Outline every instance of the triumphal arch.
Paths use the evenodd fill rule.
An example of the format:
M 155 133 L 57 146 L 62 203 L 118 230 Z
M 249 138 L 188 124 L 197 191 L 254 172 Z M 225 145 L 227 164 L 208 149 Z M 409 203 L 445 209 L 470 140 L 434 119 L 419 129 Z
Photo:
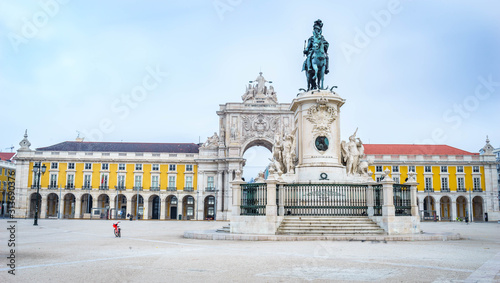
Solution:
M 271 82 L 265 79 L 261 71 L 256 79 L 249 82 L 240 102 L 221 104 L 217 114 L 219 118 L 219 131 L 214 133 L 200 148 L 199 159 L 199 173 L 205 184 L 207 177 L 216 180 L 217 195 L 218 219 L 228 219 L 227 211 L 231 209 L 231 194 L 229 182 L 235 178 L 237 172 L 242 172 L 245 164 L 244 152 L 254 146 L 262 146 L 272 151 L 275 140 L 291 134 L 293 129 L 293 113 L 290 109 L 290 103 L 279 103 L 276 92 Z

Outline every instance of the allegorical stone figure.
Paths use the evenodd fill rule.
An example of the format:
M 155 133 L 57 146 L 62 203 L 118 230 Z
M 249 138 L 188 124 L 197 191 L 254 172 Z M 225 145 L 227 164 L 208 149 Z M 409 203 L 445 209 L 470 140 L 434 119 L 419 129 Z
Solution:
M 352 175 L 359 172 L 360 160 L 364 155 L 364 147 L 361 140 L 356 137 L 357 128 L 355 133 L 349 137 L 349 142 L 342 141 L 341 145 L 342 155 L 342 161 L 346 167 L 346 171 L 348 175 Z
M 269 160 L 272 162 L 271 164 L 275 169 L 278 174 L 284 173 L 291 174 L 295 174 L 295 168 L 296 154 L 295 149 L 296 145 L 294 136 L 292 134 L 288 134 L 283 137 L 283 136 L 277 133 L 275 136 L 274 143 L 272 151 L 273 158 Z

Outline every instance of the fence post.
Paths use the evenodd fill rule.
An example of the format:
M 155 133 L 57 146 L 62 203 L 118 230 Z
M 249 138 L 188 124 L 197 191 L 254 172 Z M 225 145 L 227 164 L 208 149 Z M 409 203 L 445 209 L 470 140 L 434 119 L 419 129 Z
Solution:
M 233 206 L 232 215 L 236 216 L 240 216 L 241 212 L 241 184 L 242 184 L 246 183 L 241 179 L 241 170 L 237 170 L 235 171 L 236 175 L 234 180 L 230 182 L 231 184 L 232 189 L 233 193 L 233 199 L 232 197 L 233 202 Z
M 390 171 L 391 170 L 387 169 L 384 171 L 385 175 L 384 178 L 381 183 L 382 183 L 383 187 L 383 197 L 382 216 L 387 217 L 393 217 L 395 216 L 394 197 L 394 191 L 393 184 L 395 183 L 389 175 Z
M 415 216 L 415 217 L 419 216 L 417 202 L 417 187 L 418 183 L 416 181 L 415 175 L 417 175 L 413 172 L 409 172 L 408 175 L 408 181 L 403 184 L 410 186 L 411 202 L 411 216 Z
M 276 187 L 277 181 L 274 177 L 274 174 L 270 172 L 268 179 L 266 180 L 267 186 L 267 195 L 266 212 L 266 216 L 277 216 L 276 192 Z
M 368 181 L 367 185 L 368 185 L 366 194 L 367 214 L 369 216 L 374 216 L 374 208 L 375 204 L 374 197 L 374 190 L 373 185 L 377 184 L 371 177 L 373 173 L 370 171 L 369 173 L 370 181 Z

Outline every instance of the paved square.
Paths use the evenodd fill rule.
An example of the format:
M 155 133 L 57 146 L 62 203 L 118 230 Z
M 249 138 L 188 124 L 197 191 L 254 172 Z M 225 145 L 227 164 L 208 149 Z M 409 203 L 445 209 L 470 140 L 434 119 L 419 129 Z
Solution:
M 186 239 L 181 236 L 187 230 L 208 230 L 222 227 L 226 222 L 176 221 L 121 221 L 122 238 L 115 238 L 113 234 L 112 221 L 94 220 L 40 220 L 38 227 L 33 226 L 33 220 L 17 220 L 15 232 L 15 275 L 9 274 L 8 259 L 10 255 L 8 241 L 11 236 L 6 219 L 2 219 L 0 236 L 1 254 L 0 282 L 186 282 L 277 282 L 328 281 L 445 282 L 500 282 L 500 223 L 422 223 L 422 229 L 428 233 L 451 232 L 461 234 L 466 240 L 450 241 L 387 242 L 298 241 L 294 242 L 258 241 L 216 241 Z

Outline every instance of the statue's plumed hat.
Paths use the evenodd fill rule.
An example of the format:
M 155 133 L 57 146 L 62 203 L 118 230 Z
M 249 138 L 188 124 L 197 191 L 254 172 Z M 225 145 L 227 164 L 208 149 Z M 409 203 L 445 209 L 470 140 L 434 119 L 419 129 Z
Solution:
M 323 25 L 322 21 L 319 19 L 315 21 L 314 24 L 313 28 L 317 28 L 322 29 Z

